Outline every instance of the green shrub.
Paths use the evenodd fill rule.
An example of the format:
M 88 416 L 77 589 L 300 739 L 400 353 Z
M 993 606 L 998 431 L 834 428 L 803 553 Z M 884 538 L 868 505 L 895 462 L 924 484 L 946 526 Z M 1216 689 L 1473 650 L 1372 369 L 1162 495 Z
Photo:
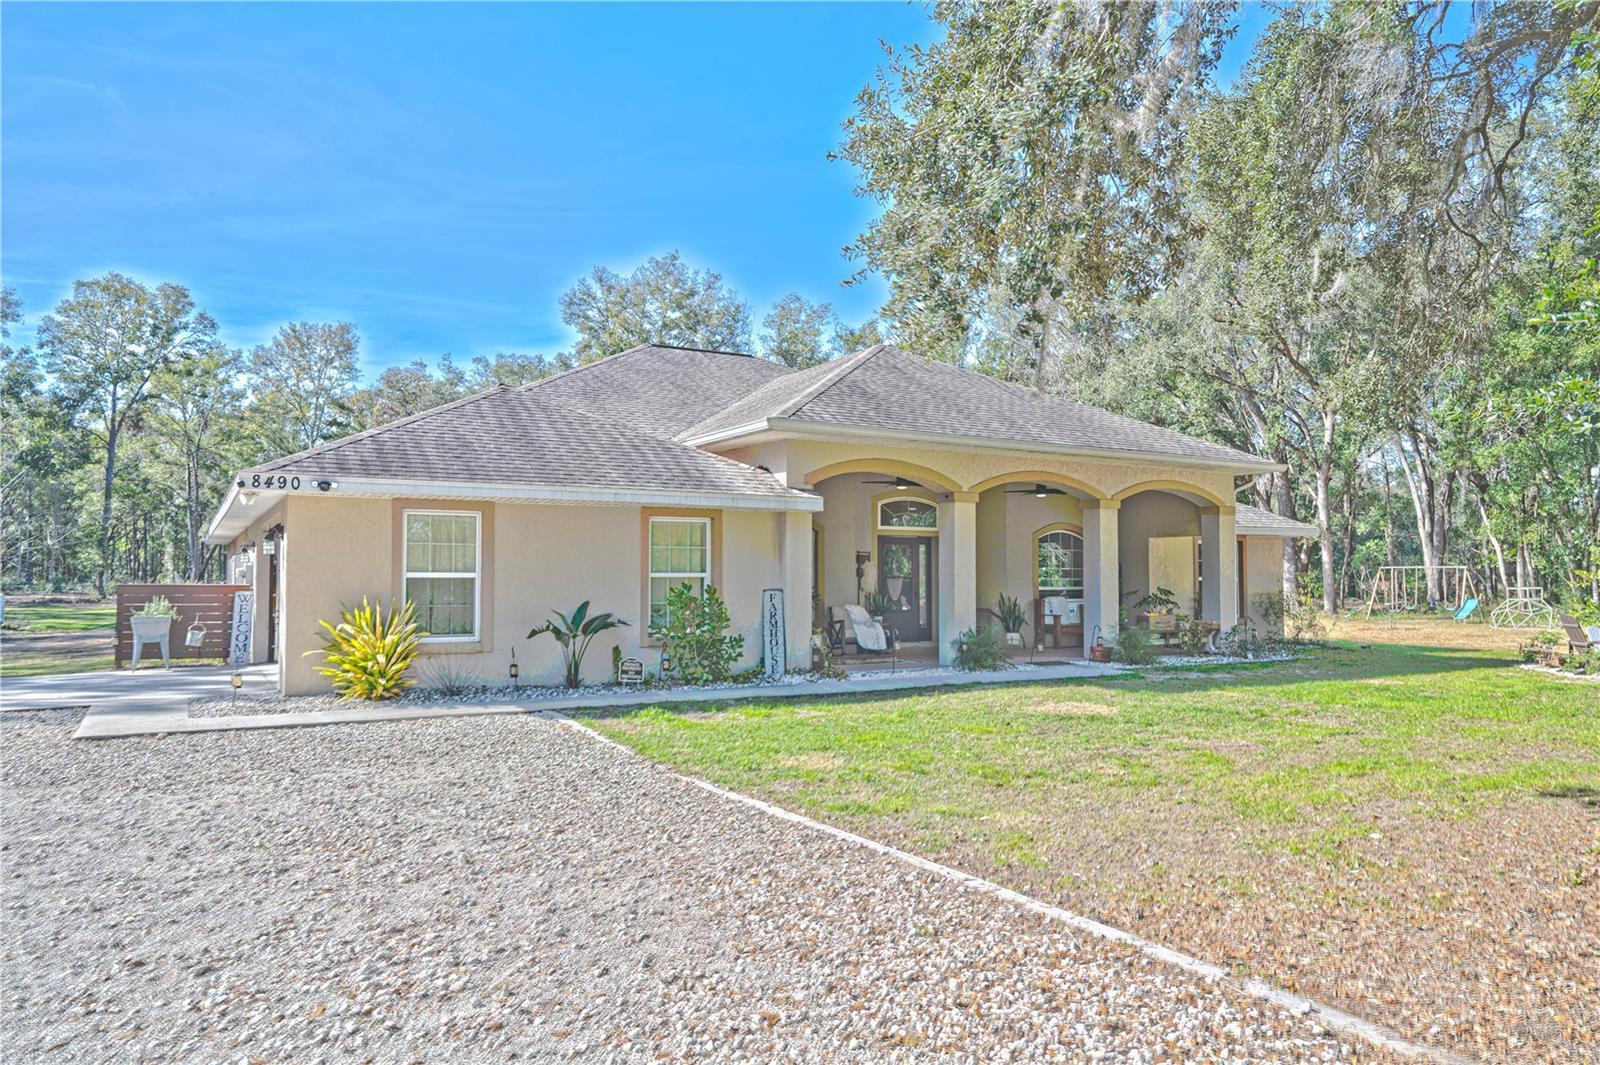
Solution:
M 668 623 L 649 628 L 649 635 L 663 644 L 664 655 L 670 659 L 672 672 L 688 684 L 718 683 L 729 679 L 743 651 L 744 636 L 727 635 L 730 619 L 725 603 L 716 588 L 708 584 L 703 596 L 696 595 L 692 587 L 685 582 L 669 590 L 667 603 Z
M 1519 647 L 1521 659 L 1526 662 L 1544 661 L 1559 647 L 1564 638 L 1563 633 L 1553 630 L 1546 630 L 1534 634 Z
M 1249 658 L 1266 652 L 1271 649 L 1270 643 L 1254 630 L 1248 621 L 1242 620 L 1226 632 L 1219 635 L 1217 645 L 1218 653 L 1229 656 Z
M 895 608 L 896 602 L 880 591 L 872 591 L 867 597 L 863 605 L 871 616 L 880 618 Z
M 1193 655 L 1203 653 L 1206 649 L 1209 642 L 1209 633 L 1201 618 L 1178 614 L 1177 623 L 1177 631 L 1179 646 L 1183 653 Z
M 1314 605 L 1305 604 L 1286 609 L 1284 619 L 1284 636 L 1290 643 L 1298 644 L 1319 643 L 1326 635 L 1324 616 L 1319 608 Z
M 1005 632 L 1010 633 L 1021 633 L 1026 622 L 1026 614 L 1017 597 L 1000 594 L 997 600 L 996 613 Z
M 956 655 L 954 664 L 957 669 L 965 671 L 979 671 L 1009 669 L 1011 663 L 1003 632 L 998 626 L 988 625 L 977 629 L 970 628 L 954 639 L 953 644 Z
M 179 609 L 166 597 L 158 594 L 149 600 L 136 612 L 141 616 L 165 617 L 175 619 L 179 617 Z
M 1149 664 L 1157 658 L 1152 645 L 1152 640 L 1148 630 L 1142 626 L 1124 625 L 1119 629 L 1112 644 L 1111 657 L 1113 661 L 1134 665 Z
M 397 611 L 392 604 L 386 618 L 381 604 L 372 604 L 364 597 L 360 608 L 343 608 L 338 626 L 323 620 L 318 622 L 326 632 L 324 649 L 305 651 L 306 655 L 323 653 L 326 662 L 316 670 L 330 679 L 336 692 L 347 699 L 380 700 L 396 697 L 415 682 L 408 674 L 415 660 L 420 640 L 427 634 L 419 630 L 415 620 L 415 603 L 408 602 Z
M 629 625 L 626 621 L 608 612 L 588 614 L 590 602 L 585 600 L 569 616 L 558 611 L 552 611 L 552 620 L 534 628 L 528 634 L 529 640 L 548 632 L 556 639 L 562 648 L 564 663 L 564 681 L 566 688 L 580 687 L 582 661 L 593 638 L 602 632 Z

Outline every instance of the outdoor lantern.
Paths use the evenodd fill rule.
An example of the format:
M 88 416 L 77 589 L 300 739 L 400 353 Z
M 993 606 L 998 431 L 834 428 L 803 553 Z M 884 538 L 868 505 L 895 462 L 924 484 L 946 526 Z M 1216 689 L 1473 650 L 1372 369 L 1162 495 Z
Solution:
M 519 687 L 519 666 L 515 659 L 514 646 L 511 650 L 511 661 L 509 667 L 509 676 L 515 688 Z
M 270 556 L 276 554 L 276 541 L 269 539 L 262 542 L 262 550 L 264 554 Z
M 1037 484 L 1033 495 L 1037 498 L 1044 498 L 1049 494 L 1046 488 L 1043 484 Z

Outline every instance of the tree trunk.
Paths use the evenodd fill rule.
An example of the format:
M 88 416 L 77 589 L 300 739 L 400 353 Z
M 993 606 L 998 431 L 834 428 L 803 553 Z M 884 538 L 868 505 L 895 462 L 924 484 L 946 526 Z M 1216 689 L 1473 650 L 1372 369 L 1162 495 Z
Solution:
M 1298 563 L 1294 538 L 1284 537 L 1282 541 L 1282 591 L 1287 609 L 1297 605 L 1299 596 Z M 1292 489 L 1288 479 L 1288 471 L 1284 470 L 1273 474 L 1273 487 L 1276 498 L 1277 513 L 1294 521 L 1295 511 Z M 1273 460 L 1284 464 L 1285 460 L 1280 449 L 1275 449 Z
M 1336 419 L 1333 410 L 1323 410 L 1323 439 L 1316 472 L 1316 506 L 1318 518 L 1321 563 L 1323 610 L 1329 614 L 1336 613 L 1339 604 L 1337 588 L 1331 506 L 1331 489 L 1333 442 Z
M 99 570 L 96 581 L 97 592 L 103 597 L 106 593 L 111 561 L 111 524 L 113 491 L 119 430 L 114 420 L 107 425 L 107 440 L 100 529 L 99 534 Z

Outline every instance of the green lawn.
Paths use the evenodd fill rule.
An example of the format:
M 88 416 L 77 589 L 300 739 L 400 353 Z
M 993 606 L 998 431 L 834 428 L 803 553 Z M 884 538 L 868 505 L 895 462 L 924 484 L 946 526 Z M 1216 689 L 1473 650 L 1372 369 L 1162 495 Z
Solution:
M 1423 622 L 1341 626 L 1346 640 L 1286 663 L 1149 671 L 1143 675 L 867 696 L 588 712 L 589 723 L 637 751 L 672 767 L 914 851 L 1398 1025 L 1414 1037 L 1493 1058 L 1561 1057 L 1561 1047 L 1600 1036 L 1600 813 L 1600 685 L 1563 681 L 1514 667 L 1515 633 Z
M 1293 846 L 1329 842 L 1327 818 L 1378 800 L 1401 800 L 1419 810 L 1455 816 L 1494 796 L 1600 786 L 1600 734 L 1595 715 L 1600 689 L 1511 669 L 1492 653 L 1402 646 L 1334 647 L 1289 663 L 1185 670 L 1075 682 L 922 691 L 902 696 L 745 703 L 725 708 L 647 708 L 590 718 L 597 727 L 648 756 L 731 787 L 772 795 L 822 818 L 889 816 L 931 838 L 953 836 L 985 844 L 1000 864 L 1036 860 L 1030 811 L 1076 798 L 1093 802 L 1146 790 L 1160 791 L 1163 802 L 1219 807 Z
M 95 651 L 84 653 L 18 653 L 7 647 L 0 651 L 0 677 L 21 677 L 41 675 L 107 671 L 115 668 L 113 654 Z
M 109 628 L 115 625 L 115 603 L 107 603 L 6 606 L 5 623 L 9 631 L 28 634 L 80 632 L 100 628 Z

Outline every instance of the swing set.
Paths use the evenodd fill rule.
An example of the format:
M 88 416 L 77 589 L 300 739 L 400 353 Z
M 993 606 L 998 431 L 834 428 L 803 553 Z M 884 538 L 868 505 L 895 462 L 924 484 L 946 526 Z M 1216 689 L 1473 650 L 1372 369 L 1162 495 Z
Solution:
M 1476 594 L 1474 582 L 1468 567 L 1461 565 L 1387 565 L 1379 568 L 1372 578 L 1364 616 L 1370 619 L 1375 609 L 1386 615 L 1434 608 L 1458 608 Z M 1430 576 L 1436 574 L 1440 594 L 1436 597 L 1429 594 Z

